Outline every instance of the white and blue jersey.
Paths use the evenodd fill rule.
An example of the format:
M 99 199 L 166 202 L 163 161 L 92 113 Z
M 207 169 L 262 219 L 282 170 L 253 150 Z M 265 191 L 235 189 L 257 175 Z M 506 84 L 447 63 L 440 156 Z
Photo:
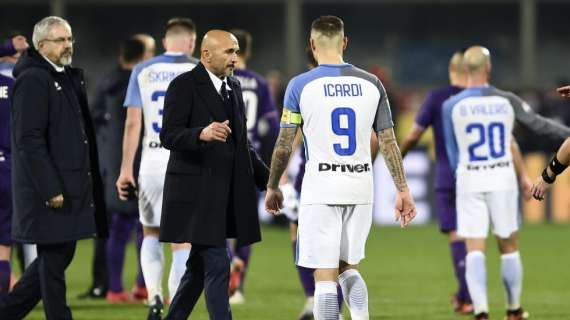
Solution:
M 307 159 L 301 195 L 301 204 L 318 204 L 341 205 L 371 204 L 373 200 L 373 180 L 370 147 L 370 138 L 372 130 L 378 131 L 393 127 L 388 100 L 385 90 L 378 78 L 350 64 L 323 64 L 294 78 L 289 82 L 284 99 L 284 108 L 281 127 L 301 126 L 304 137 L 305 149 Z
M 168 86 L 173 79 L 179 75 L 193 69 L 198 63 L 198 59 L 190 58 L 182 53 L 173 53 L 167 52 L 163 54 L 136 65 L 130 77 L 129 83 L 124 104 L 125 107 L 131 107 L 142 108 L 144 121 L 144 136 L 142 146 L 142 152 L 140 168 L 140 174 L 156 173 L 165 174 L 169 155 L 169 151 L 161 147 L 159 136 L 162 123 L 164 100 Z
M 444 102 L 442 115 L 447 152 L 452 170 L 455 174 L 457 193 L 462 194 L 476 192 L 484 192 L 501 191 L 517 189 L 517 180 L 511 150 L 512 133 L 516 114 L 521 112 L 522 108 L 520 100 L 513 99 L 513 95 L 490 86 L 468 88 Z

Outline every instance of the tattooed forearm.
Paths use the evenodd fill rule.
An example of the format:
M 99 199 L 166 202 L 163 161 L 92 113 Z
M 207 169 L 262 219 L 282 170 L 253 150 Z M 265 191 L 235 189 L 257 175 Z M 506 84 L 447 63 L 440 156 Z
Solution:
M 297 132 L 297 127 L 293 128 L 281 128 L 274 149 L 271 162 L 271 166 L 269 180 L 267 186 L 269 188 L 277 188 L 281 177 L 283 173 L 287 167 L 292 150 L 294 140 Z
M 384 158 L 386 164 L 392 176 L 395 186 L 398 191 L 403 191 L 407 189 L 407 184 L 405 174 L 404 174 L 402 158 L 395 136 L 393 129 L 389 128 L 378 132 L 378 138 L 380 146 L 380 150 Z

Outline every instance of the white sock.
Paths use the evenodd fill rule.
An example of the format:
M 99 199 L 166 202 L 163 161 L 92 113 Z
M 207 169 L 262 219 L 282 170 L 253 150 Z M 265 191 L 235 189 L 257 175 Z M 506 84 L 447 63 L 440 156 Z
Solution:
M 472 251 L 467 254 L 466 259 L 466 279 L 468 287 L 473 303 L 475 315 L 482 312 L 488 313 L 487 284 L 487 280 L 485 260 L 485 256 L 483 252 L 479 251 Z
M 164 259 L 162 247 L 157 237 L 151 236 L 145 236 L 142 243 L 140 256 L 143 275 L 148 293 L 149 301 L 154 301 L 154 296 L 158 295 L 162 301 L 163 297 L 162 292 L 162 284 L 161 286 L 164 263 Z
M 503 282 L 506 290 L 507 298 L 507 306 L 508 310 L 515 310 L 520 308 L 520 298 L 522 290 L 523 274 L 523 269 L 519 251 L 501 255 L 501 270 Z
M 28 267 L 37 257 L 37 248 L 35 244 L 24 244 L 22 245 L 23 251 L 25 268 L 29 268 Z
M 349 269 L 339 275 L 338 279 L 340 284 L 345 301 L 350 311 L 351 317 L 354 320 L 369 320 L 368 303 L 368 296 L 367 287 L 365 282 L 358 271 L 354 269 Z
M 338 320 L 339 316 L 339 310 L 337 294 L 337 286 L 336 282 L 330 281 L 319 281 L 315 283 L 314 301 L 314 305 L 313 312 L 315 320 Z
M 172 251 L 172 260 L 171 265 L 168 282 L 168 286 L 171 301 L 175 295 L 181 279 L 184 274 L 186 270 L 186 263 L 189 257 L 190 249 L 178 249 Z

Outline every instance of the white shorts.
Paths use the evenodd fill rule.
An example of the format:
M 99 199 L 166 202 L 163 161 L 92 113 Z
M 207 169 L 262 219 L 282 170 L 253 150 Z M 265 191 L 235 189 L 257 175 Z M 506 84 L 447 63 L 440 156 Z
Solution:
M 140 216 L 139 219 L 142 225 L 146 227 L 160 227 L 161 214 L 163 199 L 163 192 L 165 175 L 157 174 L 147 174 L 143 175 L 139 175 L 138 198 L 138 203 Z
M 504 239 L 509 237 L 512 233 L 518 230 L 518 190 L 511 190 L 507 191 L 479 192 L 457 194 L 456 198 L 457 214 L 457 234 L 462 237 L 467 238 L 486 238 L 489 230 L 489 225 L 492 221 L 494 234 Z
M 297 265 L 309 268 L 338 268 L 340 260 L 356 266 L 365 256 L 365 246 L 372 222 L 372 204 L 356 205 L 325 205 L 315 204 L 313 205 L 301 205 L 299 213 L 297 248 Z

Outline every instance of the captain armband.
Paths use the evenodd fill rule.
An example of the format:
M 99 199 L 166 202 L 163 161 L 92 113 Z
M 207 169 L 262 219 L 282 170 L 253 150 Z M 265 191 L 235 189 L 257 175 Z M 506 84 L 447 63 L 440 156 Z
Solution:
M 563 164 L 556 158 L 556 154 L 555 154 L 549 164 L 549 167 L 552 172 L 556 175 L 558 175 L 562 173 L 568 166 Z
M 289 110 L 284 108 L 283 111 L 281 119 L 281 124 L 288 125 L 300 126 L 302 123 L 302 118 L 300 113 L 293 112 Z

